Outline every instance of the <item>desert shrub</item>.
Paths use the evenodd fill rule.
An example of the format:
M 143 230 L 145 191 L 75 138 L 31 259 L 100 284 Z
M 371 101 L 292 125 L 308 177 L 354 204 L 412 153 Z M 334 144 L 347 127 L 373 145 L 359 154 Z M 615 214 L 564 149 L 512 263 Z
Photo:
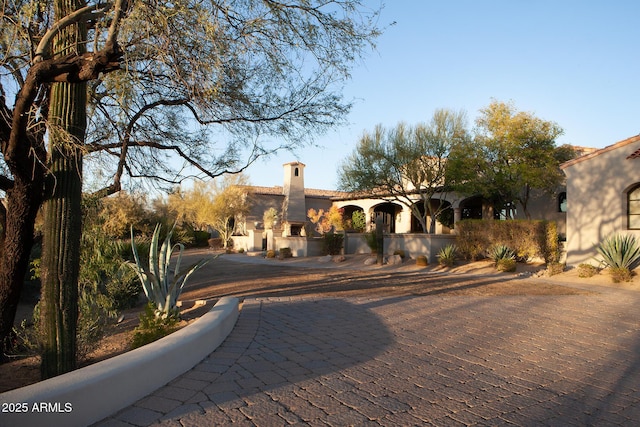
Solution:
M 633 274 L 630 269 L 622 267 L 610 267 L 608 270 L 612 280 L 614 283 L 627 282 L 631 282 Z
M 428 261 L 427 257 L 423 255 L 419 255 L 416 259 L 416 265 L 419 266 L 428 266 Z
M 143 262 L 148 262 L 148 254 L 151 244 L 151 239 L 145 235 L 141 235 L 136 237 L 136 241 L 134 243 L 137 251 L 140 255 Z M 120 254 L 125 260 L 133 262 L 134 260 L 132 245 L 130 244 L 126 244 L 126 241 L 120 241 L 119 248 Z
M 209 248 L 214 249 L 222 249 L 223 247 L 223 240 L 220 238 L 209 238 L 208 241 Z
M 120 268 L 112 273 L 114 274 L 109 278 L 104 285 L 107 294 L 110 299 L 111 307 L 116 310 L 122 310 L 133 307 L 136 305 L 140 297 L 142 287 L 135 273 L 130 269 L 121 264 Z
M 91 352 L 96 349 L 100 341 L 104 337 L 106 329 L 116 316 L 116 311 L 111 309 L 111 305 L 108 296 L 98 291 L 96 287 L 85 285 L 80 288 L 78 303 L 78 314 L 76 338 L 77 352 L 78 359 L 82 360 Z M 40 306 L 38 302 L 34 309 L 31 322 L 22 321 L 19 327 L 13 329 L 15 340 L 12 346 L 12 352 L 24 355 L 35 355 L 41 350 L 42 337 L 40 329 Z
M 377 238 L 375 230 L 370 232 L 366 233 L 363 234 L 363 238 L 364 238 L 367 245 L 370 249 L 372 254 L 376 254 L 378 249 L 377 246 Z
M 11 345 L 5 349 L 7 356 L 18 356 L 22 357 L 27 356 L 34 356 L 38 354 L 41 345 L 41 341 L 39 331 L 34 322 L 29 322 L 25 319 L 23 319 L 20 324 L 21 325 L 12 328 L 13 335 Z
M 542 257 L 548 262 L 553 262 L 559 260 L 559 249 L 557 232 L 555 223 L 544 221 L 512 220 L 501 221 L 497 220 L 464 220 L 456 223 L 457 236 L 456 244 L 459 248 L 460 253 L 465 259 L 475 260 L 485 255 L 487 249 L 495 245 L 504 245 L 512 249 L 518 261 L 526 261 L 535 257 Z
M 275 250 L 268 250 L 266 253 L 266 258 L 274 258 L 276 257 L 276 253 Z
M 395 255 L 399 255 L 400 257 L 404 259 L 406 255 L 404 250 L 403 250 L 397 249 L 399 250 L 395 250 L 393 254 Z
M 100 227 L 90 221 L 85 221 L 81 240 L 80 257 L 80 267 L 78 283 L 77 355 L 80 360 L 95 349 L 104 335 L 106 327 L 113 321 L 118 310 L 133 307 L 136 303 L 142 288 L 135 273 L 128 270 L 123 264 L 126 255 L 125 244 L 106 235 Z M 18 331 L 19 348 L 26 349 L 33 348 L 37 350 L 41 339 L 39 331 L 39 306 L 36 305 L 31 322 L 22 324 Z M 30 280 L 40 280 L 40 258 L 32 259 L 30 270 Z
M 583 278 L 587 278 L 592 277 L 599 273 L 600 269 L 597 267 L 590 264 L 582 263 L 578 265 L 577 270 L 578 277 Z
M 111 303 L 108 297 L 100 292 L 97 288 L 90 285 L 85 285 L 81 289 L 78 301 L 78 308 L 77 333 L 76 337 L 77 343 L 77 357 L 81 359 L 85 358 L 90 352 L 97 348 L 100 341 L 104 336 L 106 328 L 116 316 L 116 310 L 110 309 Z
M 194 246 L 199 247 L 207 247 L 208 245 L 208 241 L 211 235 L 212 234 L 206 231 L 194 231 L 193 234 L 194 242 Z
M 366 228 L 366 215 L 363 211 L 357 210 L 352 213 L 351 221 L 351 225 L 353 229 L 357 232 L 363 232 Z
M 456 239 L 456 245 L 458 246 L 460 254 L 465 258 L 474 261 L 484 256 L 486 249 L 492 245 L 488 234 L 484 230 L 483 221 L 479 220 L 464 220 L 458 222 L 456 225 L 457 234 Z
M 443 266 L 451 267 L 451 266 L 455 265 L 455 261 L 457 256 L 458 250 L 457 245 L 450 244 L 442 248 L 441 248 L 437 256 L 439 264 Z
M 93 229 L 83 233 L 81 243 L 81 256 L 79 280 L 79 289 L 85 289 L 95 297 L 91 298 L 106 311 L 126 309 L 135 306 L 142 288 L 136 274 L 122 264 L 126 261 L 127 252 L 124 248 L 128 246 L 121 241 L 110 239 L 99 230 Z
M 496 268 L 498 271 L 507 272 L 515 272 L 516 270 L 517 263 L 515 259 L 513 258 L 503 258 L 499 260 L 498 260 L 496 264 Z
M 496 266 L 500 260 L 507 259 L 515 259 L 515 254 L 510 248 L 505 245 L 498 244 L 493 246 L 489 249 L 489 258 L 493 261 Z
M 156 306 L 150 301 L 145 307 L 144 311 L 139 315 L 140 322 L 134 331 L 131 346 L 134 349 L 148 344 L 166 336 L 178 329 L 179 316 L 175 313 L 164 318 L 156 316 Z
M 291 258 L 293 256 L 292 253 L 291 249 L 289 247 L 279 248 L 279 254 L 281 259 L 287 258 Z
M 41 338 L 41 331 L 39 326 L 40 312 L 40 302 L 35 304 L 31 321 L 24 319 L 21 322 L 19 326 L 12 328 L 13 335 L 12 338 L 11 345 L 6 347 L 7 355 L 18 356 L 22 357 L 27 356 L 34 356 L 38 354 L 41 348 L 42 339 Z
M 561 255 L 560 242 L 562 237 L 558 234 L 557 225 L 555 222 L 543 221 L 544 233 L 540 234 L 545 237 L 540 242 L 541 250 L 541 254 L 546 264 L 552 264 L 559 263 Z
M 550 262 L 552 263 L 547 263 L 547 265 L 546 272 L 548 276 L 551 276 L 559 274 L 563 272 L 565 267 L 566 266 L 562 263 L 556 262 Z
M 322 236 L 322 253 L 325 255 L 337 255 L 341 252 L 344 240 L 344 235 L 340 234 L 328 232 Z
M 272 229 L 277 221 L 278 219 L 278 211 L 274 207 L 270 207 L 270 208 L 263 212 L 263 220 L 264 228 L 267 229 Z

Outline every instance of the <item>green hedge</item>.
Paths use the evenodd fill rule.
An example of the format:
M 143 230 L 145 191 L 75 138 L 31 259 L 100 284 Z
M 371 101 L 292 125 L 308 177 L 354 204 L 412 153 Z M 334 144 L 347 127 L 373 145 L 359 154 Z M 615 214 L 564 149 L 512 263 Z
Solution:
M 460 254 L 467 259 L 475 260 L 486 256 L 488 249 L 496 244 L 504 245 L 513 250 L 519 260 L 528 260 L 535 257 L 543 258 L 547 263 L 558 262 L 560 256 L 557 229 L 555 222 L 543 221 L 515 220 L 464 220 L 456 223 L 457 239 L 457 244 Z

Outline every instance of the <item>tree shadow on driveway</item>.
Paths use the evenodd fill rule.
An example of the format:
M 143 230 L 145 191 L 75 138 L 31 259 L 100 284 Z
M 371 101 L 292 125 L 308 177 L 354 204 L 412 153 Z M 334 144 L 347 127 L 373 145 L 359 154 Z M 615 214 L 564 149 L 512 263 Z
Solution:
M 151 425 L 157 422 L 179 423 L 193 425 L 224 425 L 239 421 L 246 422 L 250 420 L 258 425 L 286 425 L 285 420 L 303 422 L 315 419 L 326 419 L 329 414 L 317 406 L 311 405 L 303 395 L 311 392 L 312 385 L 322 384 L 337 393 L 353 387 L 348 383 L 354 379 L 337 380 L 332 374 L 371 360 L 383 352 L 394 342 L 394 337 L 378 316 L 363 306 L 340 299 L 286 299 L 281 300 L 244 300 L 239 319 L 233 331 L 220 347 L 195 367 L 166 386 L 114 416 L 116 420 L 141 425 Z M 340 403 L 327 396 L 327 410 Z M 377 373 L 370 372 L 372 379 Z

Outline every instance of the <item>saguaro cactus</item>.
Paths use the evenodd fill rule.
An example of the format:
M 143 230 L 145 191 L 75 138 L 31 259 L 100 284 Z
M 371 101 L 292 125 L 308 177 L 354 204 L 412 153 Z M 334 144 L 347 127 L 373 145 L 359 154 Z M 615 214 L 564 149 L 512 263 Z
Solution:
M 44 379 L 73 370 L 76 366 L 76 335 L 78 311 L 78 282 L 81 227 L 82 175 L 82 145 L 84 141 L 86 126 L 86 85 L 82 83 L 54 83 L 51 88 L 50 109 L 50 180 L 44 206 L 42 273 L 42 307 L 41 322 L 43 335 L 41 373 Z M 54 43 L 55 55 L 63 55 L 69 52 L 84 53 L 87 34 L 84 24 L 69 25 L 60 31 Z M 84 6 L 84 0 L 56 0 L 54 12 L 57 20 Z

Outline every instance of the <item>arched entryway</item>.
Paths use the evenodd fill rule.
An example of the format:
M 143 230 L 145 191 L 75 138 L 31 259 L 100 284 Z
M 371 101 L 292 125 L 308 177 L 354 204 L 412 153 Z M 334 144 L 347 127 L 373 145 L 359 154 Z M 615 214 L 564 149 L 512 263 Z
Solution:
M 374 206 L 371 215 L 371 223 L 374 227 L 376 222 L 377 217 L 382 219 L 383 227 L 385 233 L 395 233 L 396 227 L 396 218 L 398 214 L 402 211 L 402 207 L 396 204 L 387 202 L 389 203 L 384 203 Z
M 414 207 L 418 209 L 422 217 L 426 219 L 426 225 L 427 229 L 423 230 L 419 221 L 414 214 L 411 215 L 411 233 L 418 233 L 429 232 L 430 228 L 430 222 L 431 212 L 438 211 L 440 212 L 437 219 L 442 225 L 448 228 L 452 228 L 454 220 L 453 217 L 453 212 L 451 203 L 445 200 L 431 199 L 429 210 L 425 213 L 423 201 L 415 202 Z
M 354 224 L 353 217 L 354 213 L 359 212 L 364 213 L 364 209 L 358 206 L 354 205 L 346 205 L 341 208 L 342 210 L 343 218 L 345 225 L 346 231 L 356 231 L 360 232 L 365 230 L 363 229 L 358 229 L 358 224 Z M 363 216 L 363 217 L 366 223 L 366 217 L 367 216 Z M 366 228 L 366 224 L 361 225 Z
M 460 220 L 471 219 L 483 219 L 483 199 L 479 196 L 474 196 L 476 197 L 471 197 L 464 200 L 460 203 Z

